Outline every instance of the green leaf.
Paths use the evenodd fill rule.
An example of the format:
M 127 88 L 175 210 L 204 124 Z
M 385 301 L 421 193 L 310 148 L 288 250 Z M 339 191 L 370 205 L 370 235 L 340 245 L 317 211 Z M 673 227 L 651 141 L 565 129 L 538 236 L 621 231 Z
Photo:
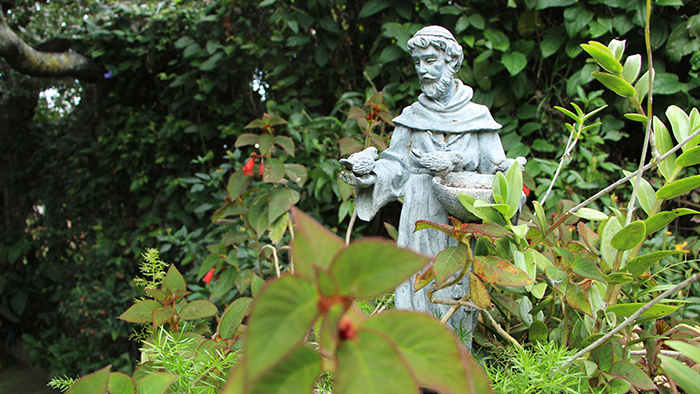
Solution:
M 654 136 L 659 154 L 662 155 L 671 150 L 675 146 L 667 129 L 658 117 L 654 116 L 653 119 L 653 124 Z M 658 164 L 658 168 L 666 180 L 668 182 L 675 169 L 676 154 L 674 153 L 670 155 L 663 161 Z
M 307 178 L 307 172 L 306 168 L 302 165 L 290 163 L 291 164 L 285 163 L 284 166 L 286 175 L 288 179 L 297 184 L 301 187 L 305 182 Z
M 274 158 L 265 159 L 265 167 L 263 173 L 263 182 L 270 183 L 275 183 L 280 181 L 284 177 L 285 173 L 285 168 L 284 164 L 280 159 Z
M 196 300 L 190 302 L 184 306 L 178 315 L 183 320 L 193 320 L 207 317 L 215 315 L 218 311 L 218 308 L 212 303 L 206 300 Z
M 152 321 L 152 311 L 156 308 L 161 307 L 161 304 L 155 301 L 151 300 L 146 300 L 142 301 L 138 301 L 123 313 L 119 317 L 119 319 L 133 323 L 139 324 L 144 323 L 148 323 Z
M 572 307 L 590 316 L 592 316 L 591 308 L 586 287 L 581 284 L 573 283 L 569 283 L 566 287 L 565 297 L 568 304 Z
M 600 72 L 595 72 L 591 74 L 600 82 L 605 86 L 614 92 L 623 97 L 634 97 L 636 92 L 633 86 L 623 79 L 611 74 Z
M 392 5 L 393 1 L 389 0 L 370 0 L 364 4 L 358 16 L 360 19 L 369 17 L 387 8 Z
M 448 281 L 453 274 L 462 269 L 467 260 L 468 249 L 466 244 L 460 243 L 457 246 L 449 247 L 437 254 L 432 266 L 435 273 L 436 287 L 441 288 L 444 283 Z
M 314 267 L 318 267 L 322 269 L 329 269 L 335 256 L 345 245 L 343 239 L 334 234 L 318 222 L 295 207 L 291 207 L 293 221 L 295 225 L 295 237 L 292 243 L 292 254 L 295 264 L 295 273 L 310 279 L 314 277 Z
M 595 46 L 587 44 L 581 44 L 581 47 L 604 69 L 610 73 L 619 73 L 623 71 L 623 67 L 622 65 L 609 50 L 605 50 Z
M 238 329 L 244 318 L 249 312 L 251 303 L 253 300 L 252 298 L 242 297 L 244 298 L 239 298 L 226 307 L 217 326 L 217 331 L 222 339 L 227 339 L 232 338 Z
M 514 76 L 520 73 L 527 65 L 527 59 L 525 55 L 519 52 L 514 52 L 510 53 L 504 53 L 502 56 L 501 61 L 510 74 L 510 76 Z
M 700 374 L 676 359 L 670 356 L 660 355 L 659 357 L 663 362 L 661 366 L 666 374 L 679 386 L 688 394 L 700 394 L 700 388 L 698 388 L 698 380 L 700 380 Z
M 509 207 L 507 215 L 508 218 L 512 218 L 520 210 L 523 193 L 523 180 L 520 165 L 517 161 L 514 161 L 507 171 L 505 175 L 508 182 L 508 193 L 506 201 Z
M 74 383 L 70 389 L 65 394 L 102 394 L 106 392 L 108 388 L 108 383 L 110 376 L 111 364 L 93 373 L 84 376 Z
M 156 373 L 151 373 L 139 380 L 136 385 L 136 394 L 165 394 L 174 381 L 179 377 L 177 375 L 161 372 L 154 372 Z
M 174 293 L 178 290 L 186 291 L 186 283 L 183 277 L 177 269 L 174 264 L 171 264 L 162 283 L 162 290 L 170 289 L 171 292 Z
M 317 309 L 318 295 L 313 285 L 305 279 L 294 276 L 286 276 L 281 279 L 272 281 L 263 289 L 255 303 L 249 319 L 247 339 L 245 345 L 247 381 L 255 381 L 265 373 L 273 368 L 292 353 L 304 340 L 307 333 L 317 315 Z
M 625 62 L 623 69 L 622 74 L 623 79 L 631 84 L 634 83 L 638 76 L 641 69 L 641 55 L 637 54 L 628 57 Z
M 620 376 L 637 388 L 643 390 L 655 390 L 656 386 L 648 375 L 640 368 L 626 361 L 619 361 L 614 363 L 610 371 L 610 373 Z
M 616 250 L 623 251 L 632 249 L 641 243 L 646 238 L 646 229 L 644 221 L 638 220 L 631 223 L 618 232 L 611 240 L 611 244 Z
M 384 64 L 392 62 L 401 58 L 404 56 L 404 51 L 396 45 L 390 45 L 385 47 L 378 58 L 377 62 Z
M 533 323 L 529 328 L 528 339 L 532 342 L 542 342 L 542 343 L 546 342 L 549 332 L 547 325 L 543 322 L 538 320 L 533 322 Z
M 628 113 L 623 116 L 628 119 L 636 122 L 645 123 L 649 120 L 648 119 L 647 117 L 643 115 L 635 113 Z
M 391 290 L 427 264 L 431 258 L 427 256 L 418 254 L 408 249 L 399 248 L 391 242 L 379 239 L 371 239 L 365 238 L 351 243 L 348 247 L 340 251 L 332 264 L 331 271 L 338 281 L 340 295 L 358 298 L 372 298 Z
M 512 264 L 506 260 L 491 256 L 475 256 L 474 263 L 474 273 L 482 279 L 487 282 L 499 285 L 513 287 L 520 287 L 535 283 L 527 273 Z
M 572 215 L 586 219 L 591 220 L 600 221 L 608 219 L 608 215 L 594 209 L 584 207 L 579 209 L 575 212 L 572 212 Z
M 604 261 L 609 267 L 613 266 L 618 252 L 611 244 L 612 238 L 623 228 L 619 221 L 614 216 L 607 220 L 602 230 L 599 225 L 599 230 L 601 237 L 601 245 L 600 250 Z
M 681 179 L 673 182 L 664 186 L 656 192 L 656 197 L 664 200 L 671 199 L 691 191 L 699 187 L 700 187 L 700 175 L 690 177 Z
M 270 195 L 268 213 L 268 217 L 269 223 L 271 223 L 288 211 L 290 206 L 296 202 L 295 197 L 290 190 L 284 187 L 277 187 L 272 190 Z
M 257 297 L 259 293 L 262 289 L 265 283 L 264 280 L 257 276 L 257 275 L 253 274 L 252 276 L 251 283 L 251 292 L 254 299 L 257 298 Z
M 582 122 L 582 119 L 577 115 L 567 109 L 558 106 L 554 106 L 554 108 L 565 114 L 571 118 L 576 122 Z
M 617 304 L 607 308 L 607 312 L 614 312 L 619 317 L 625 317 L 630 316 L 637 312 L 641 308 L 647 304 L 645 303 L 630 303 L 626 304 Z M 672 313 L 676 311 L 678 307 L 669 305 L 659 304 L 655 304 L 648 310 L 643 313 L 640 317 L 643 318 L 658 318 Z
M 274 139 L 274 143 L 278 145 L 288 154 L 293 157 L 294 157 L 295 153 L 295 145 L 292 139 L 286 136 L 275 136 Z
M 610 386 L 611 394 L 623 394 L 627 393 L 630 389 L 632 384 L 625 380 L 619 379 L 614 379 L 608 382 Z
M 642 75 L 634 86 L 636 92 L 635 96 L 640 104 L 644 100 L 644 96 L 645 97 L 649 90 L 649 70 Z M 652 72 L 652 75 L 655 75 L 655 72 Z
M 248 176 L 243 173 L 243 169 L 241 166 L 237 171 L 233 173 L 229 179 L 227 186 L 227 192 L 229 197 L 234 201 L 245 192 L 252 183 L 252 177 Z
M 668 256 L 673 255 L 689 253 L 688 251 L 682 250 L 664 250 L 662 251 L 658 251 L 639 256 L 629 260 L 625 268 L 634 278 L 636 278 L 644 274 L 650 267 L 661 259 Z
M 158 327 L 170 319 L 176 313 L 175 309 L 169 308 L 159 308 L 161 307 L 152 309 L 152 315 L 153 329 L 154 333 Z
M 631 274 L 624 272 L 616 272 L 608 274 L 605 278 L 606 282 L 610 285 L 630 283 L 635 279 Z
M 132 394 L 136 391 L 135 384 L 132 378 L 124 373 L 118 372 L 113 372 L 109 374 L 108 390 L 110 394 Z
M 508 49 L 510 45 L 510 41 L 507 35 L 501 31 L 496 29 L 489 28 L 484 31 L 484 36 L 491 44 L 493 49 L 498 50 L 504 52 Z
M 692 166 L 700 164 L 700 145 L 686 151 L 679 156 L 675 161 L 675 166 L 686 167 Z
M 229 292 L 233 288 L 238 271 L 230 268 L 223 271 L 220 276 L 210 294 L 209 299 L 211 301 L 215 300 L 223 296 Z
M 577 274 L 586 278 L 592 279 L 605 282 L 605 278 L 600 271 L 596 264 L 591 260 L 587 258 L 581 258 L 573 262 L 572 267 L 573 272 Z
M 251 394 L 277 394 L 308 393 L 312 392 L 316 381 L 321 372 L 321 358 L 316 352 L 309 348 L 304 346 L 300 346 L 292 354 L 255 382 L 251 389 L 245 392 Z
M 259 149 L 261 153 L 263 156 L 267 156 L 269 153 L 270 148 L 271 148 L 274 143 L 275 138 L 273 135 L 264 133 L 266 134 L 260 134 L 258 143 L 259 145 Z
M 669 341 L 664 341 L 663 344 L 679 352 L 689 359 L 696 363 L 696 364 L 700 364 L 700 348 L 696 345 L 691 344 L 687 342 L 671 340 Z
M 243 133 L 237 138 L 235 143 L 235 147 L 239 147 L 258 144 L 260 136 L 256 134 L 248 133 Z M 254 125 L 255 121 L 247 125 L 246 128 L 260 127 L 256 124 Z M 262 127 L 262 121 L 258 120 L 258 121 Z
M 677 142 L 681 143 L 680 142 L 687 138 L 690 133 L 690 119 L 688 115 L 680 108 L 674 105 L 670 105 L 666 111 L 666 115 L 670 121 L 672 130 Z M 693 147 L 688 143 L 681 149 L 685 150 Z
M 388 342 L 384 335 L 362 330 L 357 335 L 354 339 L 342 342 L 336 353 L 338 366 L 335 376 L 336 380 L 335 393 L 340 394 L 353 394 L 357 393 L 370 394 L 403 393 L 418 393 L 418 387 L 409 369 L 399 354 L 397 349 Z
M 643 177 L 640 181 L 640 187 L 638 191 L 638 199 L 641 206 L 647 215 L 650 214 L 653 207 L 657 201 L 654 189 Z M 637 177 L 634 177 L 628 180 L 634 186 L 637 180 Z M 628 171 L 622 171 L 626 176 L 631 173 Z
M 417 381 L 420 386 L 443 393 L 456 393 L 471 392 L 476 393 L 475 386 L 488 387 L 488 381 L 482 369 L 462 360 L 460 356 L 460 351 L 463 347 L 459 344 L 454 335 L 436 320 L 425 314 L 405 311 L 391 310 L 386 312 L 379 314 L 365 322 L 363 329 L 382 332 L 394 342 L 398 351 L 414 373 Z

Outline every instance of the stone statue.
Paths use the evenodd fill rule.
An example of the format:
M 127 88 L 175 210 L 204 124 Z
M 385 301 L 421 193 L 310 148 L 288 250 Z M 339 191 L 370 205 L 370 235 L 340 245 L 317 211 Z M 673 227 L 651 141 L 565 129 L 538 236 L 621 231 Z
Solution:
M 448 30 L 439 26 L 429 26 L 418 31 L 408 42 L 408 49 L 415 64 L 423 94 L 418 97 L 418 101 L 407 107 L 393 120 L 395 127 L 389 148 L 382 153 L 380 159 L 376 161 L 376 148 L 368 148 L 341 161 L 348 170 L 340 175 L 345 182 L 356 187 L 356 208 L 359 219 L 370 221 L 380 208 L 403 196 L 397 244 L 432 256 L 455 243 L 443 233 L 430 229 L 413 233 L 416 221 L 422 219 L 438 223 L 448 223 L 448 213 L 437 199 L 432 187 L 433 178 L 455 172 L 469 172 L 492 175 L 499 171 L 505 172 L 515 160 L 506 158 L 497 130 L 502 128 L 492 117 L 487 107 L 471 102 L 474 90 L 453 77 L 463 62 L 463 49 Z M 449 310 L 451 306 L 431 304 L 424 295 L 428 287 L 414 293 L 412 277 L 396 289 L 395 304 L 397 308 L 425 311 L 439 317 Z M 474 328 L 476 315 L 461 308 L 449 321 L 454 328 L 471 332 Z M 469 292 L 468 277 L 459 284 L 436 292 L 435 297 L 445 299 L 459 299 Z

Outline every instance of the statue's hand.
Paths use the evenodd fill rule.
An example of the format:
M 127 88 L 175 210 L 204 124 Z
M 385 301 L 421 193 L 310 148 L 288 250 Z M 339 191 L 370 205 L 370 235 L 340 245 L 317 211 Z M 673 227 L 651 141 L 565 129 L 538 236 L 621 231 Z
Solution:
M 346 171 L 340 173 L 340 178 L 349 185 L 354 186 L 360 188 L 365 188 L 371 186 L 375 184 L 377 178 L 375 174 L 369 174 L 358 176 L 351 172 L 344 172 Z
M 360 176 L 372 173 L 374 169 L 376 161 L 378 157 L 378 150 L 374 147 L 368 147 L 362 151 L 351 154 L 347 159 L 341 159 L 340 162 L 346 169 L 352 171 L 355 175 Z

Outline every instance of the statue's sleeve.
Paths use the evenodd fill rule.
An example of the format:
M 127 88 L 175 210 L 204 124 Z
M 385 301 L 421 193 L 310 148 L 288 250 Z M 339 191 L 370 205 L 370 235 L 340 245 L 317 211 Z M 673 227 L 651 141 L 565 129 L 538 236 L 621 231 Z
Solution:
M 503 162 L 507 159 L 503 149 L 501 141 L 497 131 L 493 130 L 482 130 L 478 132 L 479 148 L 479 160 L 478 173 L 485 174 L 494 174 L 503 167 Z
M 411 172 L 409 166 L 408 148 L 411 135 L 410 129 L 397 125 L 392 135 L 390 147 L 381 154 L 381 158 L 375 163 L 374 173 L 376 177 L 375 185 L 365 188 L 356 188 L 355 206 L 360 220 L 369 221 L 375 216 L 379 209 L 403 195 L 403 187 Z

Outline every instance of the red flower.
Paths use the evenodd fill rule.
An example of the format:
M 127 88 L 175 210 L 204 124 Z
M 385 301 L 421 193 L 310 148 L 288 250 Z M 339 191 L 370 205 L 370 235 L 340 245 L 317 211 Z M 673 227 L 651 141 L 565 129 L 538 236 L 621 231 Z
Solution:
M 244 175 L 250 176 L 254 176 L 253 170 L 255 164 L 256 158 L 261 158 L 261 160 L 258 175 L 262 177 L 264 169 L 264 164 L 261 156 L 255 153 L 254 152 L 243 167 L 243 171 Z
M 213 277 L 215 269 L 213 268 L 212 267 L 202 279 L 205 283 L 210 284 L 211 281 Z
M 523 191 L 527 197 L 528 195 L 529 197 L 530 191 L 530 190 L 527 186 L 523 185 Z
M 244 175 L 251 176 L 253 176 L 253 167 L 255 162 L 255 158 L 253 157 L 251 157 L 245 165 L 244 164 L 243 171 Z

